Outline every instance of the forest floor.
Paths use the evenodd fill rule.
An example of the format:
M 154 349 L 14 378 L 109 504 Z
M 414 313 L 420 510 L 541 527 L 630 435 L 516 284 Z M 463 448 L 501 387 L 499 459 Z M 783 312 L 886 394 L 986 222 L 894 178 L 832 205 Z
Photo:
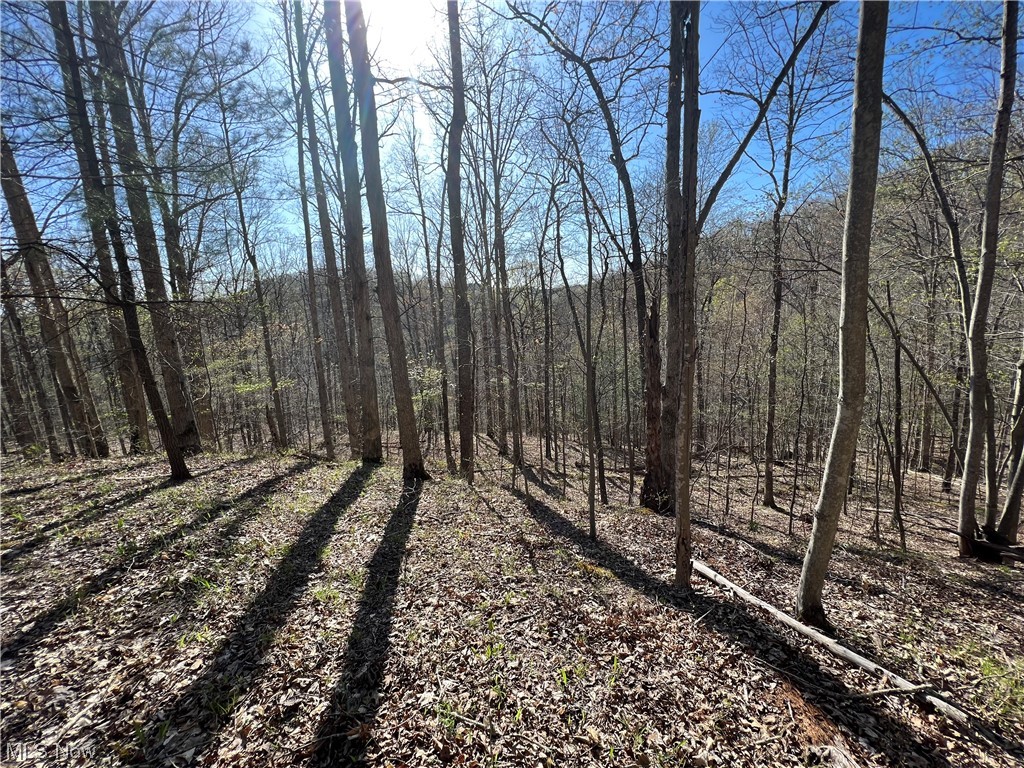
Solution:
M 625 474 L 611 473 L 613 503 L 598 510 L 598 542 L 589 539 L 579 470 L 513 488 L 508 466 L 493 456 L 474 487 L 440 476 L 417 490 L 403 489 L 396 466 L 311 463 L 300 457 L 205 456 L 191 460 L 195 481 L 170 487 L 162 463 L 151 458 L 34 467 L 14 462 L 3 464 L 3 553 L 2 757 L 5 765 L 520 766 L 1021 765 L 1024 736 L 1024 570 L 956 559 L 952 536 L 925 526 L 953 526 L 953 502 L 937 491 L 938 478 L 922 475 L 910 482 L 908 553 L 901 553 L 887 524 L 882 545 L 870 538 L 872 514 L 851 503 L 831 569 L 825 601 L 841 641 L 915 682 L 931 684 L 1006 738 L 1001 745 L 986 744 L 904 696 L 885 695 L 888 683 L 857 671 L 714 585 L 698 579 L 691 597 L 670 587 L 673 521 L 627 504 Z M 788 536 L 789 515 L 750 504 L 750 466 L 724 489 L 725 470 L 696 481 L 696 555 L 730 579 L 782 609 L 790 609 L 809 526 L 798 515 Z

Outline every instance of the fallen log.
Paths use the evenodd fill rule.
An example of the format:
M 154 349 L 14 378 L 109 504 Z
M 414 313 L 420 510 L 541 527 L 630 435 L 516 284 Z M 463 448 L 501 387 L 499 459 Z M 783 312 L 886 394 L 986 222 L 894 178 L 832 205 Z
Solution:
M 918 685 L 884 668 L 867 658 L 847 648 L 821 632 L 799 621 L 735 584 L 701 561 L 693 560 L 693 569 L 701 577 L 731 592 L 742 600 L 763 610 L 779 622 L 821 646 L 836 656 L 882 680 L 888 681 L 899 695 L 909 695 L 943 715 L 967 731 L 976 733 L 994 745 L 1007 749 L 1007 741 L 980 723 L 977 718 L 953 703 L 941 697 L 929 686 Z

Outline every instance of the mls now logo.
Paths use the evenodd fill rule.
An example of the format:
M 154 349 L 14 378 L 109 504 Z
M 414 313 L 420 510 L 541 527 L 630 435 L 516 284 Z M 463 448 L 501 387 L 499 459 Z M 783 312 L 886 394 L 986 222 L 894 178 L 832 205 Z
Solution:
M 90 744 L 66 743 L 58 743 L 50 745 L 42 745 L 35 742 L 6 742 L 1 752 L 5 761 L 22 762 L 33 760 L 46 760 L 56 762 L 68 761 L 83 758 L 90 758 L 95 756 L 95 747 Z

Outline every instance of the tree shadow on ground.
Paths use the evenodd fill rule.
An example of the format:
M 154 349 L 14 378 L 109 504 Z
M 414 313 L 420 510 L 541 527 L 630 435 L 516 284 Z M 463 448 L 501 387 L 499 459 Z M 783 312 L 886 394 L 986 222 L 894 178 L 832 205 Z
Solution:
M 159 491 L 180 486 L 181 482 L 165 479 L 159 482 L 146 484 L 125 492 L 115 498 L 98 503 L 53 521 L 33 531 L 31 536 L 24 541 L 11 547 L 0 554 L 0 567 L 9 568 L 18 560 L 34 551 L 52 539 L 48 534 L 55 530 L 82 528 L 102 518 L 107 517 Z M 193 479 L 229 468 L 237 468 L 251 462 L 250 458 L 239 461 L 226 463 L 193 473 Z M 83 501 L 106 495 L 98 491 L 78 500 Z
M 150 737 L 147 746 L 136 753 L 134 762 L 146 764 L 163 763 L 187 749 L 193 756 L 191 762 L 198 763 L 240 700 L 257 679 L 257 668 L 271 647 L 278 631 L 286 624 L 312 574 L 320 567 L 323 553 L 341 516 L 357 499 L 377 467 L 363 464 L 353 471 L 338 490 L 307 521 L 302 530 L 269 577 L 263 589 L 236 620 L 230 633 L 213 653 L 210 661 L 193 682 L 178 695 L 167 711 L 161 710 L 141 731 Z
M 118 463 L 104 466 L 60 479 L 55 482 L 39 484 L 28 486 L 23 485 L 0 490 L 0 497 L 6 498 L 20 496 L 54 489 L 63 486 L 101 477 L 125 470 L 123 464 Z M 153 458 L 133 466 L 136 470 L 151 466 L 159 462 L 160 458 Z M 61 465 L 54 465 L 55 469 Z
M 115 583 L 117 579 L 132 570 L 146 567 L 150 561 L 174 543 L 199 531 L 229 513 L 236 531 L 243 522 L 256 514 L 264 501 L 287 479 L 308 469 L 312 464 L 302 463 L 261 483 L 229 501 L 221 502 L 214 506 L 201 508 L 191 519 L 176 526 L 171 530 L 154 535 L 140 548 L 124 554 L 117 561 L 72 590 L 68 596 L 26 623 L 29 627 L 6 640 L 2 652 L 5 662 L 28 664 L 32 662 L 35 647 L 63 621 L 75 613 L 83 601 L 103 592 Z
M 421 494 L 421 484 L 407 485 L 393 510 L 382 539 L 368 565 L 366 582 L 344 654 L 344 663 L 339 682 L 332 696 L 330 706 L 318 726 L 309 763 L 310 766 L 356 766 L 365 764 L 366 744 L 380 704 L 380 692 L 385 666 L 390 653 L 394 606 L 405 553 Z
M 933 766 L 950 766 L 942 746 L 922 742 L 912 729 L 867 698 L 855 698 L 840 677 L 826 670 L 807 652 L 793 647 L 784 635 L 743 604 L 727 603 L 698 594 L 683 595 L 665 582 L 652 576 L 607 543 L 590 539 L 586 532 L 538 499 L 528 499 L 515 489 L 507 489 L 525 504 L 531 516 L 552 533 L 576 544 L 585 555 L 615 575 L 621 582 L 652 599 L 701 617 L 700 621 L 713 630 L 737 642 L 764 664 L 783 674 L 801 693 L 804 699 L 816 706 L 835 722 L 845 725 L 873 750 L 884 754 L 893 765 L 905 765 L 907 754 L 917 755 Z M 1011 744 L 1002 747 L 1014 756 L 1018 754 Z M 871 728 L 865 728 L 865 723 L 872 723 Z
M 754 539 L 734 529 L 699 520 L 692 520 L 692 526 L 707 530 L 725 538 L 731 539 L 745 544 L 757 552 L 761 554 L 795 567 L 801 567 L 803 558 L 793 552 Z
M 533 467 L 529 465 L 525 465 L 522 470 L 524 477 L 533 485 L 540 488 L 549 496 L 553 498 L 560 499 L 565 498 L 560 488 L 556 487 L 546 480 L 542 480 Z M 551 472 L 546 471 L 545 474 L 551 476 Z

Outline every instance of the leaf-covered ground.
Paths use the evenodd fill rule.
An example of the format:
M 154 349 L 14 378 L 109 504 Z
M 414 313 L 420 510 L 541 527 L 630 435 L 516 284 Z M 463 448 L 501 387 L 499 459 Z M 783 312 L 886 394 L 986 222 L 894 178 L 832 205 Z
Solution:
M 298 457 L 250 458 L 211 456 L 193 460 L 196 480 L 180 486 L 165 485 L 163 466 L 152 460 L 89 462 L 50 467 L 3 466 L 3 759 L 11 765 L 469 765 L 490 766 L 1019 765 L 1024 734 L 1024 579 L 1020 570 L 956 560 L 948 536 L 927 526 L 949 525 L 952 504 L 923 475 L 913 481 L 908 555 L 900 553 L 883 519 L 884 547 L 869 539 L 871 511 L 852 509 L 845 519 L 825 598 L 842 641 L 912 680 L 933 685 L 1003 735 L 1003 744 L 986 744 L 906 698 L 877 693 L 892 685 L 859 672 L 705 581 L 687 598 L 670 588 L 672 521 L 628 505 L 625 475 L 612 473 L 613 504 L 598 511 L 598 542 L 589 540 L 580 478 L 544 474 L 528 490 L 494 459 L 474 488 L 444 477 L 404 491 L 395 467 L 315 464 Z M 751 507 L 749 491 L 715 471 L 711 491 L 697 483 L 697 555 L 734 581 L 783 609 L 790 605 L 809 526 L 798 517 L 791 537 L 786 513 Z

